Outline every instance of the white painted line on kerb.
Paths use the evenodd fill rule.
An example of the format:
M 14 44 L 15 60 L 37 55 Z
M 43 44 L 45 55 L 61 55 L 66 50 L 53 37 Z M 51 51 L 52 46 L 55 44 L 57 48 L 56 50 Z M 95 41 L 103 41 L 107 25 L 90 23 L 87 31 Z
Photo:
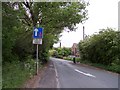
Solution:
M 60 84 L 58 78 L 58 74 L 55 64 L 55 62 L 53 62 L 53 64 L 55 69 L 56 77 L 57 84 L 57 88 L 60 88 Z
M 79 69 L 74 69 L 75 71 L 87 76 L 96 78 L 96 76 L 92 75 L 93 74 L 85 73 L 84 72 L 77 70 Z

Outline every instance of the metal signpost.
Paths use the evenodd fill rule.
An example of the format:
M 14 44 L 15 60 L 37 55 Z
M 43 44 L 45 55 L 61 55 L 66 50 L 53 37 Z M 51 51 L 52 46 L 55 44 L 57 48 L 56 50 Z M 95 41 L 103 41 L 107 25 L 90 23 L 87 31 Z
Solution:
M 38 45 L 41 44 L 42 44 L 43 32 L 43 28 L 34 28 L 33 35 L 33 44 L 36 44 L 37 45 L 36 52 L 36 74 L 38 74 Z

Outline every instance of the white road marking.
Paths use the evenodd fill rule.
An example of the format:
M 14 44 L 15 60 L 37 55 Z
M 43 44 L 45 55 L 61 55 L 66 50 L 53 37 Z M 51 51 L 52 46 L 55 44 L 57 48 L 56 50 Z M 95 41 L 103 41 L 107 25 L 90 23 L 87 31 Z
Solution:
M 56 75 L 57 87 L 58 88 L 60 88 L 60 84 L 58 78 L 58 74 L 55 64 L 55 62 L 53 62 L 54 67 Z
M 48 65 L 51 67 L 53 67 L 53 65 Z
M 96 78 L 96 76 L 92 75 L 93 74 L 85 73 L 84 72 L 77 70 L 79 69 L 74 69 L 75 71 L 80 73 L 84 75 Z

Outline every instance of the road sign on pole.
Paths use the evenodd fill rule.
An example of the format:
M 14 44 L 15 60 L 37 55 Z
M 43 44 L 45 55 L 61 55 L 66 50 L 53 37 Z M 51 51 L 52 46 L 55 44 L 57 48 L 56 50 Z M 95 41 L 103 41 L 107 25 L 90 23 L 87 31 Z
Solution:
M 43 38 L 43 28 L 34 28 L 33 34 L 33 38 Z
M 42 44 L 43 32 L 43 28 L 34 28 L 33 35 L 33 44 L 36 44 L 37 45 L 36 52 L 36 73 L 38 76 L 38 45 L 41 44 Z
M 36 58 L 36 75 L 38 75 L 38 45 L 37 43 L 37 47 L 36 51 L 37 49 Z
M 33 40 L 33 44 L 42 44 L 42 39 L 40 38 L 34 38 Z

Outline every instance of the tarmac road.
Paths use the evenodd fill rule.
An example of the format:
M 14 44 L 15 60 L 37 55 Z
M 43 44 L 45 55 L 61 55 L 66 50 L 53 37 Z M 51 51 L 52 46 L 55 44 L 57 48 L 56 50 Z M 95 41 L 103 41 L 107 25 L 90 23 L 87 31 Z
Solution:
M 54 68 L 56 76 L 57 88 L 118 88 L 118 74 L 112 73 L 109 72 L 104 70 L 98 69 L 88 66 L 78 65 L 72 63 L 74 62 L 63 60 L 64 59 L 51 58 L 50 59 L 53 63 L 54 64 Z

